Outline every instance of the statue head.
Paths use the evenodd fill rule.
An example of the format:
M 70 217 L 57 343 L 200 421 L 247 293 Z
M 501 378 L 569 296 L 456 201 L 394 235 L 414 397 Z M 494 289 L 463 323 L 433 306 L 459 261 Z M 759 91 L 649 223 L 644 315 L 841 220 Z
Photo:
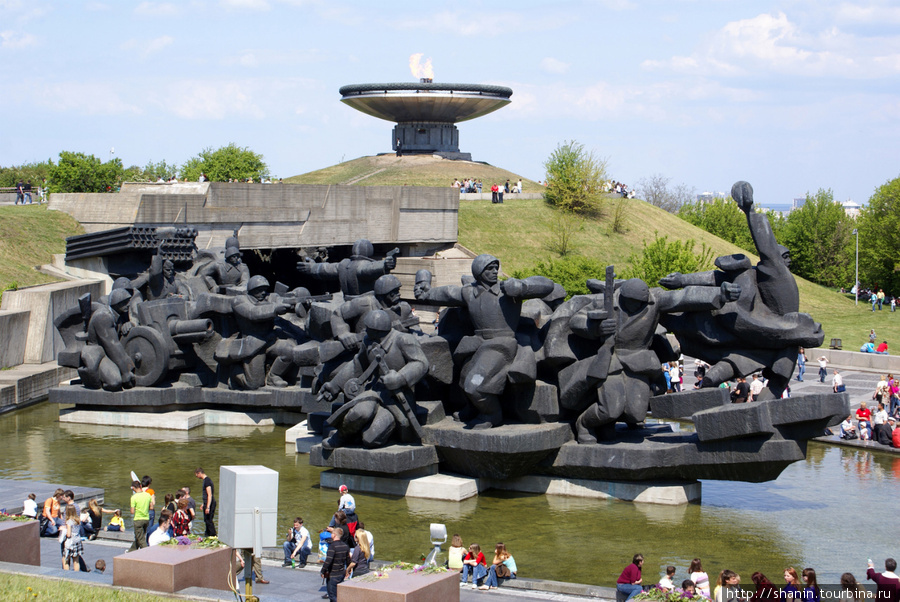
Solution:
M 258 275 L 250 278 L 247 289 L 249 295 L 258 301 L 262 301 L 268 295 L 269 284 L 266 278 Z
M 366 239 L 360 239 L 355 241 L 352 247 L 352 255 L 355 257 L 371 258 L 374 253 L 374 248 L 371 242 Z
M 429 289 L 432 282 L 432 273 L 427 269 L 420 269 L 415 273 L 414 295 L 417 296 Z
M 781 255 L 783 261 L 786 267 L 790 269 L 792 261 L 791 260 L 791 254 L 789 249 L 782 245 L 778 243 L 777 247 Z
M 369 312 L 365 315 L 364 322 L 366 329 L 367 336 L 376 341 L 380 341 L 392 330 L 392 320 L 387 311 L 381 310 L 374 310 Z
M 170 282 L 174 279 L 175 271 L 174 263 L 170 260 L 165 260 L 163 264 L 163 274 L 166 280 L 170 281 Z
M 125 288 L 120 288 L 112 291 L 109 296 L 108 300 L 108 304 L 110 308 L 120 315 L 126 312 L 132 296 Z
M 133 294 L 134 289 L 130 279 L 126 277 L 119 277 L 114 281 L 112 286 L 112 290 L 122 289 L 126 290 L 129 294 Z
M 396 305 L 400 299 L 400 294 L 401 282 L 397 277 L 391 274 L 387 274 L 379 277 L 374 284 L 374 293 L 381 301 L 389 306 Z
M 231 246 L 226 248 L 224 256 L 227 263 L 234 265 L 239 265 L 241 262 L 241 253 L 238 247 Z
M 234 247 L 240 250 L 240 246 L 237 234 L 237 230 L 235 230 L 232 235 L 226 239 L 225 244 L 226 249 L 230 247 Z
M 647 305 L 653 303 L 648 286 L 644 281 L 638 278 L 632 278 L 624 282 L 619 289 L 619 294 L 618 303 L 619 307 L 627 313 L 632 314 L 642 309 Z
M 500 263 L 499 259 L 489 254 L 483 254 L 478 256 L 473 260 L 471 268 L 472 274 L 476 280 L 484 283 L 490 286 L 496 283 L 498 278 Z

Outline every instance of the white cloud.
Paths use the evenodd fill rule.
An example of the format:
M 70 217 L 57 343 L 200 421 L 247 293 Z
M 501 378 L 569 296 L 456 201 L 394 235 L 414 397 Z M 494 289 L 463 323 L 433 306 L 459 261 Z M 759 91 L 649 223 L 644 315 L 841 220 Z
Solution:
M 849 3 L 842 3 L 837 9 L 835 13 L 835 20 L 838 22 L 849 22 L 867 24 L 900 24 L 900 7 L 894 6 L 875 6 L 871 5 L 865 6 Z
M 520 12 L 479 12 L 478 19 L 472 19 L 471 11 L 463 10 L 454 11 L 446 10 L 431 14 L 404 17 L 383 21 L 386 27 L 403 30 L 450 32 L 456 35 L 471 37 L 489 35 L 517 35 L 523 32 L 556 30 L 565 26 L 576 18 L 572 13 L 559 11 L 540 15 L 527 15 Z
M 127 41 L 121 45 L 121 49 L 126 50 L 131 50 L 136 51 L 141 58 L 145 59 L 154 54 L 169 46 L 174 42 L 174 38 L 168 35 L 164 35 L 150 40 L 142 40 L 132 39 Z
M 154 17 L 169 17 L 177 15 L 180 13 L 179 7 L 174 4 L 162 2 L 163 3 L 151 2 L 141 2 L 134 10 L 135 14 Z
M 36 41 L 35 35 L 28 33 L 10 30 L 0 32 L 0 48 L 13 49 L 22 49 L 34 45 Z
M 549 73 L 556 74 L 563 74 L 569 71 L 570 64 L 551 57 L 545 57 L 540 64 L 541 69 Z
M 222 6 L 228 9 L 259 11 L 270 10 L 270 5 L 267 0 L 221 0 Z
M 84 115 L 105 115 L 138 114 L 142 112 L 139 107 L 122 99 L 119 94 L 112 86 L 99 82 L 60 82 L 60 83 L 36 87 L 34 93 L 34 102 L 59 112 L 72 112 Z
M 809 77 L 877 78 L 896 76 L 900 57 L 900 37 L 886 38 L 862 38 L 844 32 L 832 24 L 818 32 L 806 31 L 788 18 L 784 12 L 774 14 L 762 14 L 753 18 L 729 22 L 707 40 L 701 43 L 691 56 L 675 56 L 666 60 L 646 60 L 640 66 L 646 70 L 669 70 L 681 73 L 717 76 L 762 75 L 774 74 Z
M 227 117 L 239 116 L 260 119 L 265 116 L 264 111 L 253 98 L 254 91 L 262 92 L 266 89 L 256 81 L 240 82 L 229 81 L 221 82 L 202 82 L 187 80 L 170 84 L 157 101 L 163 108 L 181 118 L 192 120 L 221 120 Z

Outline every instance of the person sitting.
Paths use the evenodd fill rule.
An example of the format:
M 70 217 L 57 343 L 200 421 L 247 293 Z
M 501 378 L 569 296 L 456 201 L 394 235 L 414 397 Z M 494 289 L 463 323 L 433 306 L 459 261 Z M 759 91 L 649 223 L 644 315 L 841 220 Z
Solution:
M 860 347 L 860 352 L 865 353 L 875 353 L 875 347 L 872 342 L 868 342 L 864 344 Z
M 448 569 L 461 571 L 463 566 L 463 558 L 466 553 L 466 551 L 462 544 L 462 540 L 460 534 L 454 534 L 451 541 L 451 546 L 448 551 Z
M 896 419 L 890 416 L 884 423 L 875 425 L 874 438 L 880 444 L 892 447 L 893 445 L 893 433 L 896 423 Z
M 349 562 L 345 571 L 346 578 L 357 577 L 367 574 L 369 572 L 368 555 L 369 557 L 368 540 L 365 531 L 357 530 L 354 536 L 354 539 L 357 545 L 352 549 Z
M 466 584 L 470 573 L 472 576 L 472 585 L 473 589 L 477 588 L 479 584 L 487 574 L 486 561 L 485 557 L 477 543 L 472 543 L 468 549 L 468 553 L 463 560 L 463 565 L 461 573 L 461 587 Z
M 111 517 L 109 522 L 105 530 L 109 532 L 117 532 L 124 531 L 124 521 L 121 515 L 121 510 L 117 509 L 114 513 L 113 517 Z
M 888 419 L 893 429 L 892 432 L 892 446 L 895 448 L 900 448 L 900 428 L 896 428 L 896 418 L 892 417 Z
M 170 539 L 170 537 L 168 533 L 171 519 L 169 514 L 165 511 L 162 511 L 158 522 L 158 526 L 148 538 L 148 545 L 153 546 L 158 545 Z
M 643 591 L 641 585 L 642 577 L 641 573 L 644 560 L 642 554 L 635 554 L 631 563 L 624 568 L 616 583 L 616 592 L 626 596 L 623 601 L 626 602 Z
M 860 407 L 856 412 L 856 417 L 858 424 L 858 431 L 860 440 L 871 440 L 872 436 L 871 417 L 871 411 L 867 407 L 867 403 L 863 400 Z
M 692 598 L 696 596 L 695 584 L 691 579 L 687 579 L 682 581 L 681 587 L 684 597 Z
M 30 493 L 23 503 L 23 507 L 22 516 L 26 516 L 32 518 L 37 518 L 37 512 L 38 506 L 36 500 L 36 496 L 34 493 Z
M 677 569 L 673 566 L 666 566 L 666 573 L 664 577 L 662 577 L 657 585 L 658 588 L 666 592 L 668 592 L 674 589 L 673 578 Z
M 294 559 L 298 557 L 299 567 L 302 568 L 306 566 L 307 559 L 312 549 L 311 539 L 308 531 L 303 525 L 303 519 L 297 516 L 294 520 L 293 527 L 289 532 L 287 541 L 283 543 L 284 559 L 283 566 L 291 566 Z
M 888 354 L 888 346 L 887 341 L 883 341 L 877 348 L 874 353 L 881 354 Z
M 484 590 L 488 590 L 499 587 L 498 578 L 504 578 L 515 579 L 517 572 L 517 566 L 513 557 L 507 550 L 504 543 L 498 542 L 495 548 L 495 555 L 491 566 L 488 570 L 488 574 L 483 585 L 479 589 Z
M 853 440 L 858 438 L 856 428 L 852 421 L 852 415 L 848 415 L 848 417 L 841 423 L 840 430 L 840 438 L 846 440 Z

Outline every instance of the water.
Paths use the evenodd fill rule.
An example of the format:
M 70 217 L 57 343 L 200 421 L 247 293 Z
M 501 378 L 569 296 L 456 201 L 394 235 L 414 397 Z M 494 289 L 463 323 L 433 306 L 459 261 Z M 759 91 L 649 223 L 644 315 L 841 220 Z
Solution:
M 898 554 L 892 516 L 899 495 L 900 457 L 811 443 L 807 460 L 790 466 L 777 481 L 762 484 L 703 482 L 703 504 L 671 507 L 492 491 L 462 502 L 409 499 L 354 493 L 360 517 L 374 534 L 378 559 L 416 561 L 429 550 L 429 523 L 444 522 L 450 534 L 459 533 L 466 544 L 478 542 L 490 561 L 494 544 L 503 540 L 515 556 L 522 576 L 611 586 L 635 552 L 645 555 L 645 583 L 654 581 L 665 565 L 677 566 L 676 580 L 684 580 L 690 559 L 699 556 L 711 578 L 725 567 L 740 573 L 746 586 L 753 571 L 761 571 L 778 584 L 785 567 L 815 567 L 822 583 L 837 583 L 841 572 L 850 571 L 863 581 L 866 559 L 872 557 L 880 567 L 883 558 Z M 326 526 L 338 503 L 338 492 L 319 488 L 319 468 L 309 467 L 307 456 L 294 454 L 284 443 L 284 427 L 201 427 L 188 433 L 59 423 L 57 406 L 48 403 L 0 416 L 0 478 L 27 479 L 105 488 L 107 507 L 122 507 L 128 515 L 130 472 L 152 475 L 159 507 L 165 494 L 188 484 L 198 496 L 201 483 L 192 474 L 200 466 L 218 482 L 219 465 L 260 464 L 280 472 L 279 531 L 286 533 L 295 515 L 303 517 L 312 534 Z

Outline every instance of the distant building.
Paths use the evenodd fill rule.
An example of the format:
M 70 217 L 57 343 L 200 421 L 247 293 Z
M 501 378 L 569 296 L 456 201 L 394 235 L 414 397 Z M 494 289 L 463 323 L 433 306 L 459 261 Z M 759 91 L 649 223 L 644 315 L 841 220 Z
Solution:
M 723 192 L 719 191 L 720 192 L 704 192 L 696 195 L 695 200 L 704 203 L 711 202 L 718 198 L 726 199 L 727 195 Z
M 861 208 L 860 204 L 849 199 L 841 204 L 846 215 L 850 217 L 858 217 L 860 213 Z
M 799 198 L 794 198 L 791 205 L 791 210 L 798 209 L 802 207 L 805 203 L 806 198 L 804 197 L 797 197 Z

